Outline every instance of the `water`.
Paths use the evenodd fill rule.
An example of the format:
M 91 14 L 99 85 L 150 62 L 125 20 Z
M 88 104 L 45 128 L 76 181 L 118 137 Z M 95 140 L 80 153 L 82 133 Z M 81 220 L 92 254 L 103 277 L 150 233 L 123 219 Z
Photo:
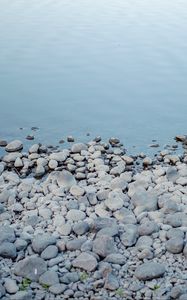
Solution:
M 116 136 L 122 139 L 126 146 L 130 148 L 135 145 L 142 150 L 146 150 L 152 139 L 157 139 L 162 144 L 166 143 L 175 135 L 187 132 L 186 114 L 187 110 L 187 0 L 181 0 L 75 0 L 0 0 L 0 138 L 10 139 L 24 137 L 31 132 L 30 128 L 35 125 L 41 128 L 36 134 L 37 139 L 46 143 L 54 143 L 68 135 L 73 135 L 79 140 L 86 139 L 86 133 L 90 132 L 92 136 L 100 135 L 105 138 Z M 18 127 L 23 127 L 22 132 Z

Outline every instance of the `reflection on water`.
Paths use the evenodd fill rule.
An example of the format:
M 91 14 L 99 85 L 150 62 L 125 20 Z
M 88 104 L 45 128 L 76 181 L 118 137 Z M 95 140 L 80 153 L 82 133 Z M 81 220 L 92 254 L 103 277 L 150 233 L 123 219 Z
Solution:
M 107 137 L 115 135 L 121 138 L 127 146 L 137 145 L 142 149 L 155 138 L 164 143 L 171 137 L 178 133 L 186 133 L 187 93 L 186 85 L 187 79 L 187 2 L 183 0 L 176 1 L 166 0 L 114 0 L 47 0 L 13 0 L 0 0 L 0 102 L 1 106 L 0 115 L 0 138 L 10 138 L 28 135 L 30 126 L 40 126 L 40 140 L 51 142 L 57 141 L 67 135 L 71 134 L 81 139 L 89 132 L 93 135 L 100 135 Z M 20 131 L 18 127 L 24 127 L 26 131 Z

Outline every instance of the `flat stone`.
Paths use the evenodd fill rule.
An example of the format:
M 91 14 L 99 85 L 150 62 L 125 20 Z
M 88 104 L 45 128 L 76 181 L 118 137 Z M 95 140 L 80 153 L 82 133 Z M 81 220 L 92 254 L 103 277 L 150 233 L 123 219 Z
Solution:
M 72 264 L 74 267 L 84 269 L 85 271 L 89 271 L 90 272 L 96 269 L 97 265 L 97 261 L 95 257 L 92 255 L 88 253 L 84 252 L 82 253 L 74 260 L 73 260 Z
M 11 142 L 5 147 L 5 150 L 8 152 L 15 152 L 23 149 L 23 144 L 22 142 L 18 140 L 15 140 Z
M 47 266 L 45 262 L 42 258 L 34 256 L 30 256 L 32 257 L 28 257 L 20 261 L 15 265 L 14 269 L 14 273 L 19 276 L 30 279 L 32 281 L 38 281 L 39 277 L 47 270 Z
M 159 263 L 153 262 L 149 262 L 145 263 L 141 264 L 143 265 L 138 266 L 135 272 L 135 276 L 140 280 L 151 280 L 155 278 L 158 278 L 164 275 L 165 271 L 166 271 L 164 265 Z
M 115 264 L 124 265 L 126 261 L 125 255 L 124 257 L 122 254 L 116 253 L 111 253 L 113 254 L 108 254 L 110 255 L 106 256 L 105 261 L 110 263 Z

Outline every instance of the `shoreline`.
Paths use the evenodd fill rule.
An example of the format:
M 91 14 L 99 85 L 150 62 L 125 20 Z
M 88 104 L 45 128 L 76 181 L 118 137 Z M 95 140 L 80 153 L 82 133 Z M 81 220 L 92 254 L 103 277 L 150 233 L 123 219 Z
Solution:
M 184 154 L 172 154 L 168 148 L 155 154 L 153 158 L 146 156 L 142 153 L 138 155 L 127 155 L 123 146 L 117 138 L 111 138 L 108 143 L 103 143 L 100 137 L 88 143 L 72 143 L 70 149 L 49 148 L 40 144 L 33 144 L 27 152 L 23 151 L 23 143 L 16 139 L 5 146 L 5 153 L 0 160 L 0 264 L 1 268 L 0 293 L 1 299 L 20 300 L 30 299 L 43 300 L 74 299 L 79 300 L 156 299 L 187 299 L 187 246 L 186 242 L 187 228 L 187 165 L 186 136 L 179 136 L 175 139 L 183 144 Z

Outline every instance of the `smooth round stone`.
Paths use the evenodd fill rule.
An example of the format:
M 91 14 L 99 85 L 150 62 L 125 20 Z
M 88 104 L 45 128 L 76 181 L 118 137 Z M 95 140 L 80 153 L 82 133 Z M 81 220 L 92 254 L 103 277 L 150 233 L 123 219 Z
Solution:
M 48 164 L 50 169 L 56 169 L 58 166 L 58 162 L 56 160 L 52 159 L 48 162 L 50 163 Z
M 73 221 L 79 221 L 85 219 L 86 215 L 84 212 L 77 209 L 72 209 L 69 211 L 68 212 L 66 216 L 67 219 Z
M 74 185 L 76 185 L 76 181 L 74 177 L 69 171 L 65 170 L 62 170 L 64 171 L 58 173 L 57 178 L 57 182 L 59 186 L 64 188 L 69 189 Z
M 73 185 L 70 189 L 70 192 L 73 196 L 78 197 L 83 196 L 85 192 L 83 188 L 82 188 L 77 185 Z
M 48 260 L 56 257 L 58 253 L 58 249 L 55 245 L 51 245 L 47 247 L 41 254 L 41 258 L 46 259 L 44 260 Z
M 79 153 L 83 150 L 87 150 L 87 148 L 88 148 L 86 144 L 81 143 L 77 143 L 73 145 L 72 146 L 71 151 L 74 153 Z
M 15 280 L 7 278 L 5 280 L 4 286 L 7 292 L 7 293 L 11 294 L 15 294 L 19 289 L 18 285 L 17 285 Z
M 170 253 L 176 254 L 181 253 L 183 250 L 184 245 L 184 241 L 183 238 L 179 237 L 174 237 L 172 238 L 166 242 L 166 247 L 167 251 L 172 252 Z
M 18 140 L 15 140 L 11 142 L 5 147 L 5 150 L 8 152 L 15 152 L 23 149 L 23 144 L 22 142 Z

